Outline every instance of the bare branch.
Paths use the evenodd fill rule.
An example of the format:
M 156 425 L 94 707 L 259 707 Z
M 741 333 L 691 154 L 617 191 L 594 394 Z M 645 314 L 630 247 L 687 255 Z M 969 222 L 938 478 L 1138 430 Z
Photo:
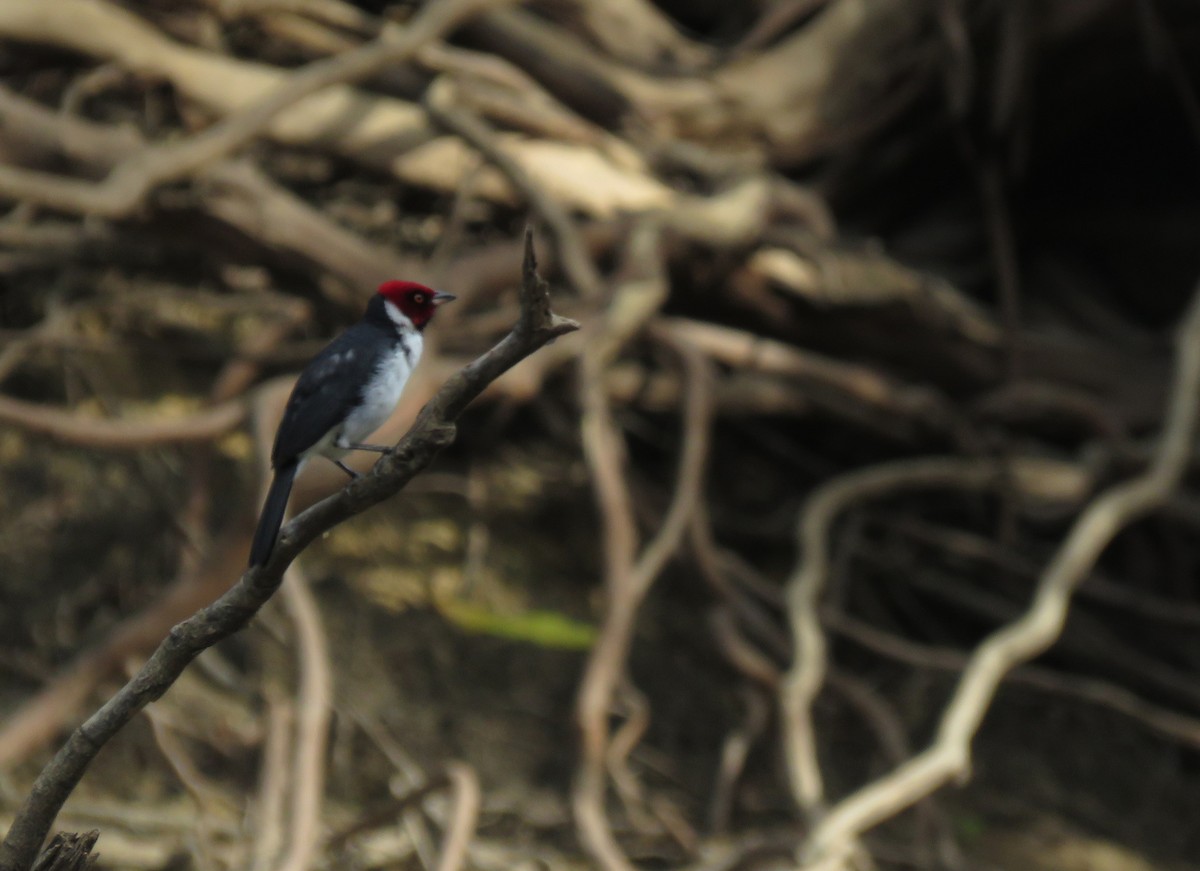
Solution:
M 183 417 L 145 421 L 86 417 L 65 410 L 0 396 L 0 422 L 18 426 L 30 432 L 46 435 L 65 443 L 103 449 L 139 450 L 157 445 L 208 442 L 216 439 L 240 425 L 246 415 L 246 404 L 238 400 L 231 400 Z
M 189 663 L 203 650 L 241 629 L 278 588 L 285 569 L 307 545 L 337 524 L 396 494 L 455 438 L 455 422 L 466 406 L 503 372 L 559 336 L 578 329 L 578 324 L 551 312 L 548 285 L 537 275 L 531 230 L 527 232 L 519 321 L 501 342 L 453 376 L 423 410 L 409 433 L 376 466 L 372 474 L 358 479 L 287 524 L 267 565 L 246 571 L 236 585 L 215 602 L 174 627 L 138 674 L 74 732 L 38 777 L 0 847 L 0 871 L 28 871 L 53 820 L 96 754 L 143 706 L 162 696 Z

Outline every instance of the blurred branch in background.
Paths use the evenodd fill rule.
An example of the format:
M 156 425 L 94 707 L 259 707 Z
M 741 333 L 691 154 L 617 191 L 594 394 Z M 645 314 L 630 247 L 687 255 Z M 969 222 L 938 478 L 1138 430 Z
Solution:
M 1176 450 L 1189 424 L 1179 379 L 1172 399 L 1170 331 L 1183 325 L 1200 265 L 1196 117 L 1200 10 L 1149 0 L 9 0 L 0 4 L 0 810 L 18 808 L 44 747 L 163 638 L 177 666 L 216 636 L 170 627 L 223 594 L 240 573 L 265 444 L 293 373 L 384 278 L 443 286 L 462 299 L 427 335 L 430 352 L 379 440 L 428 437 L 365 483 L 301 516 L 277 564 L 227 594 L 265 601 L 283 566 L 315 533 L 396 489 L 449 438 L 465 397 L 484 390 L 437 472 L 308 549 L 295 610 L 265 610 L 249 632 L 205 654 L 156 705 L 152 731 L 124 729 L 60 817 L 115 865 L 160 869 L 180 855 L 198 867 L 875 867 L 958 871 L 1048 826 L 1054 839 L 1092 831 L 1163 858 L 1200 862 L 1200 835 L 1182 814 L 1199 784 L 1190 766 L 1200 717 L 1195 645 L 1200 514 Z M 587 325 L 500 377 L 454 382 L 454 372 L 504 337 L 522 314 L 521 226 L 546 229 L 545 273 L 569 289 L 555 308 Z M 40 780 L 10 834 L 5 867 L 25 867 L 65 792 Z M 67 746 L 75 779 L 109 732 L 79 731 Z M 298 484 L 297 503 L 311 504 L 344 482 L 315 468 Z M 166 672 L 118 695 L 124 718 L 165 686 Z M 1186 324 L 1175 350 L 1177 376 L 1192 372 L 1195 342 Z
M 793 792 L 801 809 L 820 816 L 799 861 L 816 868 L 840 869 L 848 862 L 857 836 L 921 799 L 952 778 L 969 776 L 971 742 L 1006 673 L 1050 647 L 1062 632 L 1073 592 L 1086 578 L 1115 535 L 1148 512 L 1166 504 L 1185 473 L 1193 453 L 1200 402 L 1200 295 L 1196 296 L 1180 330 L 1174 386 L 1156 456 L 1145 473 L 1100 495 L 1085 509 L 1037 584 L 1033 601 L 1023 616 L 987 638 L 966 664 L 956 692 L 944 714 L 937 739 L 929 749 L 827 810 L 812 720 L 812 706 L 826 676 L 826 644 L 817 608 L 829 570 L 827 541 L 832 520 L 854 502 L 908 488 L 954 487 L 974 489 L 995 487 L 1007 477 L 1020 489 L 1021 480 L 1036 481 L 1044 498 L 1047 479 L 1072 479 L 1072 471 L 1016 464 L 958 460 L 920 460 L 861 470 L 826 484 L 811 497 L 802 514 L 800 536 L 803 559 L 789 583 L 789 606 L 796 647 L 793 668 L 784 684 L 782 702 Z

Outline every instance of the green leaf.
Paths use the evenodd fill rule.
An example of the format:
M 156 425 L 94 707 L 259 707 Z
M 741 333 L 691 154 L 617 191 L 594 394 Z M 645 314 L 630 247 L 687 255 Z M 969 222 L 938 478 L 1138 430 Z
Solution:
M 578 621 L 554 611 L 535 610 L 517 614 L 501 614 L 465 601 L 451 600 L 437 602 L 438 610 L 452 623 L 465 631 L 535 644 L 541 647 L 558 649 L 581 650 L 590 648 L 595 641 L 596 629 L 590 624 Z

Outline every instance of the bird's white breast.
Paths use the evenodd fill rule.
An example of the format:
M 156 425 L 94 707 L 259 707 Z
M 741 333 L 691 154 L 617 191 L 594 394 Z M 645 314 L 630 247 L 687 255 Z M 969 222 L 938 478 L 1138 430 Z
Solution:
M 393 350 L 384 356 L 364 389 L 361 404 L 346 418 L 339 441 L 341 446 L 351 443 L 360 443 L 382 425 L 394 410 L 415 365 L 419 360 L 422 349 L 422 338 L 419 332 L 413 331 L 404 337 L 404 343 L 397 343 Z

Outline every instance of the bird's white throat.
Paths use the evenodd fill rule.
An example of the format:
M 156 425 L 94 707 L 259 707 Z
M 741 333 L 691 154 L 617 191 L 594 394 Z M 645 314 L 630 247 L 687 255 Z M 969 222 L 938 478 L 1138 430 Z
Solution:
M 399 330 L 417 332 L 415 327 L 411 320 L 391 301 L 384 300 L 384 307 L 388 317 L 396 326 Z

